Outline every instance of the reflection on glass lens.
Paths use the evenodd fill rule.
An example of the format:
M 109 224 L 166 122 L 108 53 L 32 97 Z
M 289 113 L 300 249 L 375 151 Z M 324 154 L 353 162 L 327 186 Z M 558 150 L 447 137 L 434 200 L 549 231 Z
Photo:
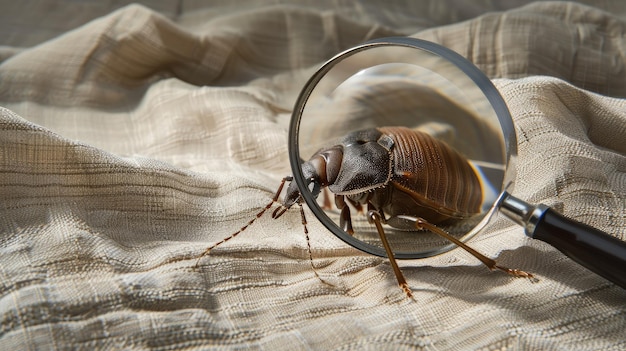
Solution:
M 290 132 L 290 152 L 296 180 L 301 190 L 312 174 L 323 176 L 326 186 L 313 192 L 302 191 L 305 201 L 321 221 L 343 240 L 368 252 L 384 256 L 379 236 L 374 225 L 369 223 L 366 215 L 368 202 L 386 217 L 385 233 L 398 258 L 417 258 L 452 249 L 451 244 L 432 232 L 416 230 L 409 218 L 419 216 L 433 222 L 462 240 L 467 240 L 487 221 L 486 217 L 502 188 L 507 162 L 507 141 L 502 129 L 513 128 L 502 123 L 493 105 L 493 97 L 484 89 L 493 89 L 495 96 L 500 98 L 490 81 L 481 74 L 472 78 L 478 70 L 459 56 L 434 44 L 408 38 L 377 41 L 348 51 L 334 58 L 316 73 L 302 93 L 295 109 Z M 300 173 L 300 160 L 311 160 L 302 167 L 309 171 Z

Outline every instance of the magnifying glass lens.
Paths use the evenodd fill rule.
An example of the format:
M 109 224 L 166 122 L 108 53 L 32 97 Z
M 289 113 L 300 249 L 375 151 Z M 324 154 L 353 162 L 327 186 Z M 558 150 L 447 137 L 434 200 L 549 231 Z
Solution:
M 397 258 L 416 258 L 429 256 L 455 248 L 448 241 L 433 233 L 416 230 L 412 218 L 422 216 L 465 242 L 486 223 L 493 205 L 511 174 L 507 172 L 507 165 L 515 151 L 515 137 L 506 106 L 489 80 L 476 68 L 456 53 L 435 44 L 411 38 L 387 38 L 366 43 L 338 55 L 323 66 L 311 79 L 300 96 L 295 108 L 290 133 L 290 157 L 295 179 L 305 201 L 318 218 L 338 237 L 361 250 L 386 257 L 375 226 L 367 218 L 367 203 L 376 204 L 386 219 L 385 232 Z M 301 173 L 302 163 L 312 157 L 324 161 L 324 173 L 328 169 L 329 178 L 322 188 L 313 191 L 305 174 Z M 331 149 L 341 162 L 329 159 L 327 149 Z M 477 196 L 479 204 L 471 205 L 467 198 Z M 451 166 L 450 159 L 463 160 Z M 350 222 L 353 229 L 348 231 L 346 222 Z M 341 210 L 345 203 L 350 213 Z M 470 170 L 471 175 L 464 173 L 465 167 Z M 341 173 L 339 178 L 331 173 Z

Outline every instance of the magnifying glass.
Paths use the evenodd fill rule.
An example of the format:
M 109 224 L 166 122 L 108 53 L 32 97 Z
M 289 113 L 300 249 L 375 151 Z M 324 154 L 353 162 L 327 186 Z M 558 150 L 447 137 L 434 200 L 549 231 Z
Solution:
M 481 71 L 460 55 L 435 43 L 404 37 L 373 40 L 344 51 L 327 62 L 309 79 L 296 102 L 289 130 L 289 157 L 295 183 L 304 201 L 322 224 L 343 241 L 364 252 L 383 257 L 391 250 L 396 259 L 424 258 L 446 252 L 458 246 L 442 236 L 427 230 L 416 231 L 416 224 L 424 217 L 464 244 L 484 228 L 497 211 L 523 226 L 529 237 L 547 242 L 578 263 L 618 285 L 626 289 L 626 243 L 603 232 L 567 218 L 544 205 L 533 206 L 511 195 L 514 185 L 517 144 L 513 122 L 506 105 L 496 88 Z M 364 214 L 370 206 L 382 213 L 384 228 L 390 249 L 386 249 L 377 229 Z

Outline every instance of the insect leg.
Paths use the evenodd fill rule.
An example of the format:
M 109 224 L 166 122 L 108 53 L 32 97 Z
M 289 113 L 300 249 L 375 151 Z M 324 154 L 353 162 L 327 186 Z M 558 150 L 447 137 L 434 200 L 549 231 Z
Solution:
M 392 250 L 387 239 L 382 226 L 381 221 L 381 215 L 377 212 L 379 211 L 371 210 L 368 213 L 368 219 L 375 224 L 376 227 L 388 257 L 397 279 L 399 285 L 409 298 L 412 298 L 412 293 L 409 287 L 403 274 L 399 268 L 396 261 Z
M 362 204 L 356 201 L 350 200 L 348 197 L 348 201 L 349 201 L 351 205 L 353 205 L 357 213 L 363 214 L 363 208 Z M 384 223 L 384 219 L 383 217 L 383 221 Z M 382 213 L 381 214 L 382 216 Z
M 341 229 L 345 231 L 350 235 L 354 234 L 351 217 L 350 209 L 345 200 L 345 196 L 337 195 L 335 197 L 335 203 L 338 209 L 340 209 L 340 225 Z
M 491 270 L 497 269 L 516 277 L 520 277 L 527 278 L 534 281 L 536 278 L 530 273 L 517 269 L 513 269 L 497 265 L 496 261 L 485 256 L 454 237 L 445 231 L 421 218 L 417 218 L 416 225 L 417 229 L 426 229 L 452 242 L 471 254 L 483 263 Z
M 216 243 L 207 248 L 204 252 L 200 254 L 196 263 L 195 268 L 198 268 L 201 259 L 206 255 L 213 249 L 218 246 L 228 241 L 247 229 L 255 220 L 259 218 L 276 202 L 277 202 L 286 182 L 291 181 L 292 177 L 288 176 L 283 178 L 272 200 L 245 225 L 236 232 Z
M 327 187 L 323 187 L 322 190 L 322 194 L 323 200 L 322 209 L 325 210 L 330 210 L 332 209 L 332 205 L 330 200 L 331 194 Z

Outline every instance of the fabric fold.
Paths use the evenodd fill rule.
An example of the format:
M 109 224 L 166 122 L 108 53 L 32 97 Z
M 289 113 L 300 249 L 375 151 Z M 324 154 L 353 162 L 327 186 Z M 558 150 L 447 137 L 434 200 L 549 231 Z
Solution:
M 32 44 L 56 31 L 49 23 L 0 39 L 0 288 L 0 343 L 3 348 L 26 349 L 417 349 L 440 350 L 471 349 L 619 349 L 624 346 L 625 291 L 567 259 L 555 249 L 525 237 L 522 229 L 498 215 L 469 244 L 501 264 L 536 274 L 538 283 L 489 271 L 472 256 L 458 249 L 432 258 L 399 262 L 416 299 L 410 301 L 398 286 L 387 260 L 361 253 L 333 236 L 305 207 L 307 239 L 298 205 L 274 220 L 272 197 L 283 177 L 289 175 L 287 133 L 294 102 L 309 77 L 326 59 L 364 40 L 394 35 L 410 35 L 442 44 L 467 57 L 491 78 L 509 107 L 518 134 L 514 195 L 530 202 L 549 204 L 562 213 L 626 241 L 626 103 L 624 35 L 626 7 L 618 3 L 531 2 L 394 1 L 381 6 L 363 2 L 278 3 L 271 6 L 250 1 L 245 4 L 215 0 L 207 4 L 179 1 L 126 6 L 93 20 L 85 9 L 83 25 L 38 44 Z M 394 99 L 372 90 L 367 102 L 388 103 L 391 110 L 404 111 L 401 104 L 419 93 L 393 94 Z M 234 234 L 238 235 L 200 257 L 202 251 Z M 323 110 L 319 122 L 323 126 L 346 124 L 359 118 L 324 124 Z M 7 14 L 26 5 L 16 3 Z

